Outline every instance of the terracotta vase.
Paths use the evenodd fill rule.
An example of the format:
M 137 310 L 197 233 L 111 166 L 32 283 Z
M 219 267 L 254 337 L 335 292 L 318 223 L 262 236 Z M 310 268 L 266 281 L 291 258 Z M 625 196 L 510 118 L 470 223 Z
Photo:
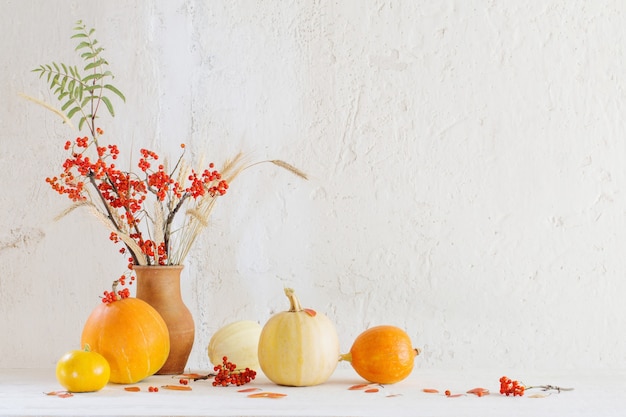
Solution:
M 159 312 L 167 325 L 170 338 L 170 353 L 166 362 L 156 374 L 171 375 L 183 373 L 194 342 L 195 330 L 194 320 L 191 313 L 182 300 L 180 282 L 180 277 L 183 266 L 134 266 L 137 278 L 136 297 L 147 302 Z

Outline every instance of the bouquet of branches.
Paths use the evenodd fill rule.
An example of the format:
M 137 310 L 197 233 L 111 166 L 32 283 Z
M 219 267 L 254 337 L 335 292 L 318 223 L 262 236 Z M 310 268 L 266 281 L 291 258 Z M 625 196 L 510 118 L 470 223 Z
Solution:
M 105 132 L 99 124 L 98 112 L 104 107 L 111 116 L 115 116 L 112 97 L 125 101 L 123 93 L 110 83 L 114 77 L 102 55 L 103 49 L 94 37 L 95 29 L 89 29 L 79 20 L 72 38 L 78 41 L 76 49 L 84 63 L 83 68 L 56 62 L 40 66 L 33 70 L 46 80 L 51 91 L 62 104 L 60 110 L 44 102 L 31 97 L 24 96 L 53 111 L 72 127 L 72 119 L 78 118 L 78 130 L 88 133 L 65 142 L 64 148 L 70 154 L 63 164 L 62 172 L 57 176 L 49 177 L 45 180 L 54 190 L 70 199 L 74 203 L 59 216 L 66 215 L 78 207 L 86 207 L 109 228 L 111 241 L 122 245 L 120 252 L 128 255 L 129 269 L 136 265 L 181 265 L 199 234 L 208 224 L 208 220 L 218 198 L 227 192 L 230 182 L 245 169 L 261 162 L 246 165 L 241 154 L 226 162 L 218 171 L 212 162 L 199 170 L 191 168 L 184 159 L 185 145 L 181 144 L 181 154 L 171 166 L 150 149 L 140 149 L 136 172 L 122 170 L 115 165 L 120 153 L 117 145 L 105 142 Z M 281 160 L 265 161 L 285 169 L 306 180 L 306 175 L 295 167 Z M 175 221 L 180 212 L 183 220 Z

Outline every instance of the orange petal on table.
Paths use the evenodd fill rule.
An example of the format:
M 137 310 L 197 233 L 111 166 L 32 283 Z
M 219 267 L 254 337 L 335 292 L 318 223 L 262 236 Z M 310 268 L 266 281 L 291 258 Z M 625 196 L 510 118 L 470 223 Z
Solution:
M 371 389 L 367 389 L 363 392 L 368 393 L 374 393 L 379 392 L 379 389 L 377 388 L 369 388 Z
M 199 378 L 205 376 L 197 373 L 190 373 L 186 374 L 182 374 L 175 376 L 177 375 L 172 376 L 172 378 L 192 379 Z
M 61 398 L 65 398 L 73 396 L 73 394 L 68 391 L 53 391 L 49 392 L 45 392 L 44 394 L 48 396 L 57 396 Z
M 312 317 L 315 317 L 317 313 L 316 312 L 316 311 L 311 309 L 305 308 L 304 311 L 309 315 Z
M 472 389 L 467 391 L 467 393 L 476 395 L 480 397 L 484 396 L 489 394 L 489 390 L 484 388 L 474 388 Z
M 286 396 L 286 394 L 271 392 L 262 392 L 258 393 L 250 394 L 247 396 L 250 398 L 281 398 Z
M 186 391 L 191 391 L 192 389 L 192 387 L 183 385 L 165 385 L 160 388 L 171 390 Z
M 278 393 L 270 393 L 266 396 L 269 398 L 281 398 L 286 396 L 286 394 Z
M 424 388 L 422 391 L 426 393 L 439 393 L 439 390 L 435 389 L 428 388 Z
M 357 390 L 364 389 L 370 385 L 368 384 L 356 384 L 358 385 L 354 385 L 348 388 L 348 390 Z
M 262 390 L 259 388 L 248 388 L 244 389 L 241 389 L 236 392 L 245 393 L 252 392 Z
M 136 386 L 127 386 L 129 387 L 124 387 L 125 392 L 126 391 L 133 392 L 139 392 L 141 390 L 140 387 Z

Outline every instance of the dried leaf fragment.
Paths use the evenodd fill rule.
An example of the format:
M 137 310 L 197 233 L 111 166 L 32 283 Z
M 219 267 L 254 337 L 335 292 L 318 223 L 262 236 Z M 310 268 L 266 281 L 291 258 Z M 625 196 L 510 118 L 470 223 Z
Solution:
M 192 387 L 183 385 L 165 385 L 160 388 L 171 390 L 184 391 L 191 391 L 192 389 Z
M 137 392 L 141 391 L 141 388 L 137 386 L 127 386 L 129 387 L 124 387 L 125 392 L 126 391 L 133 392 Z
M 245 393 L 258 391 L 262 390 L 259 388 L 248 388 L 244 389 L 241 389 L 236 392 Z
M 286 394 L 271 392 L 262 392 L 258 393 L 250 394 L 246 397 L 251 398 L 281 398 L 287 396 Z
M 543 393 L 537 393 L 530 395 L 528 395 L 528 398 L 545 398 L 551 395 L 550 393 L 545 392 Z
M 52 391 L 50 392 L 45 392 L 44 394 L 48 396 L 56 396 L 60 398 L 68 398 L 73 396 L 73 394 L 71 392 L 67 391 Z
M 476 395 L 479 397 L 481 397 L 489 394 L 489 390 L 484 388 L 474 388 L 472 389 L 467 391 L 467 393 Z
M 375 393 L 379 392 L 379 389 L 377 388 L 369 388 L 371 389 L 367 389 L 363 392 L 368 393 Z
M 357 384 L 349 387 L 348 390 L 359 390 L 367 388 L 370 385 L 368 384 Z
M 185 374 L 181 374 L 177 376 L 172 376 L 172 378 L 187 379 L 197 379 L 203 377 L 203 375 L 196 373 L 189 373 Z
M 430 388 L 424 388 L 422 391 L 425 393 L 430 393 L 434 394 L 439 393 L 439 390 Z

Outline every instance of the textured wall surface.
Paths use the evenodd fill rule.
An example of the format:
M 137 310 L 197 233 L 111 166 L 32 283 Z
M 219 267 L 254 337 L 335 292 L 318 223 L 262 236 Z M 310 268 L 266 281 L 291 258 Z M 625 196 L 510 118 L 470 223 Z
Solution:
M 625 68 L 626 2 L 618 0 L 581 1 L 555 0 L 526 2 L 486 0 L 402 1 L 347 0 L 287 1 L 70 1 L 0 0 L 0 182 L 0 331 L 2 335 L 0 367 L 51 367 L 64 352 L 78 347 L 82 326 L 103 291 L 124 271 L 126 262 L 108 240 L 108 231 L 84 210 L 53 220 L 70 203 L 50 189 L 43 179 L 59 173 L 66 155 L 62 144 L 78 135 L 48 111 L 18 97 L 20 91 L 56 104 L 45 84 L 29 70 L 49 61 L 79 62 L 70 35 L 77 19 L 94 28 L 127 103 L 116 103 L 117 117 L 101 119 L 107 136 L 127 156 L 144 146 L 176 159 L 183 141 L 195 162 L 204 156 L 218 164 L 242 150 L 253 160 L 284 159 L 311 175 L 307 183 L 267 164 L 254 167 L 238 178 L 214 211 L 210 225 L 184 264 L 183 297 L 196 318 L 197 336 L 189 367 L 208 368 L 206 346 L 213 332 L 232 320 L 251 319 L 264 323 L 272 313 L 288 308 L 282 287 L 294 286 L 303 304 L 326 313 L 337 325 L 343 352 L 366 327 L 385 323 L 404 327 L 422 352 L 417 368 L 625 368 L 626 213 Z

